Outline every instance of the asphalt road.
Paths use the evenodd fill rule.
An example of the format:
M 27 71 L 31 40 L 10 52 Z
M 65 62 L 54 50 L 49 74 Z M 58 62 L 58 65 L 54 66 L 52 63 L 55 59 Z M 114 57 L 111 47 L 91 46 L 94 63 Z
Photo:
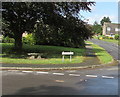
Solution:
M 120 60 L 118 56 L 119 56 L 120 56 L 120 55 L 119 55 L 120 53 L 118 51 L 119 46 L 117 44 L 113 43 L 100 40 L 96 39 L 90 39 L 92 40 L 88 40 L 104 48 L 104 50 L 105 48 L 107 52 L 111 54 L 114 58 L 114 59 L 119 60 Z M 118 53 L 119 53 L 119 54 L 118 54 Z
M 105 68 L 93 69 L 75 70 L 57 71 L 3 71 L 2 74 L 2 95 L 117 95 L 118 93 L 118 69 L 115 65 L 114 67 L 109 67 Z

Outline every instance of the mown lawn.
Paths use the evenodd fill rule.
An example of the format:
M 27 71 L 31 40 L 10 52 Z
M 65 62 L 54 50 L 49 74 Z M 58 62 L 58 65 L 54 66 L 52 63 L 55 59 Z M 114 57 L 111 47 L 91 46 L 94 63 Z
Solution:
M 120 42 L 119 44 L 118 40 L 112 39 L 103 39 L 103 41 L 105 41 L 115 43 L 120 45 Z
M 104 41 L 115 43 L 119 45 L 120 45 L 120 40 L 110 39 L 101 39 Z M 98 39 L 99 38 L 94 36 L 94 39 Z
M 0 44 L 2 47 L 2 55 L 1 53 L 2 58 L 1 57 L 0 59 L 2 59 L 2 64 L 3 63 L 10 63 L 25 64 L 64 64 L 79 63 L 83 62 L 85 57 L 84 57 L 86 50 L 87 49 L 81 48 L 71 48 L 67 47 L 53 46 L 37 45 L 23 45 L 23 50 L 22 52 L 18 54 L 19 53 L 14 52 L 13 48 L 13 44 L 11 43 L 2 43 Z M 70 51 L 74 52 L 74 55 L 72 56 L 72 60 L 70 63 L 69 56 L 65 56 L 65 60 L 66 61 L 62 62 L 62 52 L 64 51 Z M 40 59 L 28 59 L 28 57 L 27 53 L 38 53 L 40 54 L 42 58 Z
M 103 48 L 97 45 L 92 43 L 92 42 L 87 41 L 86 43 L 92 44 L 91 45 L 93 49 L 93 50 L 102 64 L 105 64 L 111 62 L 113 59 L 113 57 Z

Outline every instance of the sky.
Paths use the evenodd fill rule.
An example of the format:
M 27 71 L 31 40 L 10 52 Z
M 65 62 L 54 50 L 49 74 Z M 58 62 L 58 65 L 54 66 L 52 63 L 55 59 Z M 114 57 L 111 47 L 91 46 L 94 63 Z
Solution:
M 90 24 L 93 24 L 96 20 L 100 25 L 100 21 L 104 18 L 102 17 L 109 17 L 113 24 L 114 23 L 118 23 L 118 2 L 113 1 L 111 2 L 96 2 L 95 6 L 92 6 L 91 9 L 92 9 L 91 12 L 86 11 L 88 12 L 84 11 L 80 12 L 80 14 L 85 18 L 81 18 L 86 21 Z

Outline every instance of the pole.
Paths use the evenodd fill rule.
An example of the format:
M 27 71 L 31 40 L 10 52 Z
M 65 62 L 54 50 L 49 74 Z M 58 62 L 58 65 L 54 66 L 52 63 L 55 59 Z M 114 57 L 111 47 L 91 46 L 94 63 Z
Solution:
M 64 63 L 64 56 L 63 54 L 62 60 Z
M 72 56 L 70 54 L 70 63 L 71 61 Z

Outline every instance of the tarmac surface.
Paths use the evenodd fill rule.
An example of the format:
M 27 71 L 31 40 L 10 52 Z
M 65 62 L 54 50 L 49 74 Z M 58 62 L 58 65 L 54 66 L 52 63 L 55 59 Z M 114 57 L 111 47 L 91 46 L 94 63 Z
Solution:
M 10 70 L 6 71 L 2 71 L 2 94 L 4 95 L 118 95 L 118 79 L 119 77 L 118 72 L 118 68 L 115 66 L 111 67 L 109 67 L 94 69 L 76 70 L 60 70 L 42 71 L 16 71 Z M 99 97 L 100 96 L 95 96 L 95 97 Z M 112 96 L 108 96 L 110 97 Z M 101 96 L 102 97 L 104 96 Z

